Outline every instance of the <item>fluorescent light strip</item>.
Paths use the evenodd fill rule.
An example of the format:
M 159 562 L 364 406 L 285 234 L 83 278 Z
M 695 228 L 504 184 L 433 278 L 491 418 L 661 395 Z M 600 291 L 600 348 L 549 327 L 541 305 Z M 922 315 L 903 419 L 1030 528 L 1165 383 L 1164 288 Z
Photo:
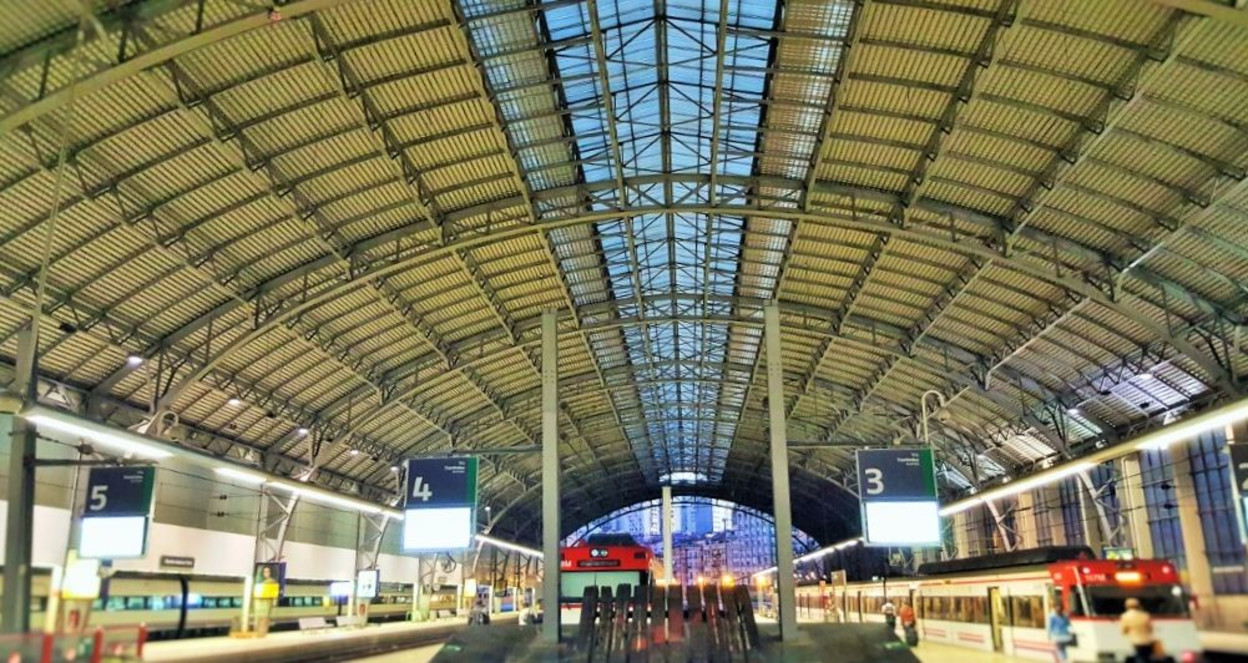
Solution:
M 65 434 L 87 438 L 97 445 L 104 446 L 120 452 L 157 460 L 171 457 L 173 454 L 145 441 L 144 436 L 81 419 L 72 415 L 58 416 L 57 411 L 40 408 L 37 413 L 24 415 L 25 419 L 39 428 L 49 429 Z
M 1167 426 L 1143 436 L 1134 446 L 1140 450 L 1157 450 L 1167 448 L 1173 444 L 1225 426 L 1248 417 L 1248 397 L 1225 408 L 1209 413 L 1205 416 L 1199 416 Z
M 238 469 L 226 467 L 216 467 L 213 471 L 220 476 L 236 480 L 255 485 L 261 485 L 268 481 L 267 477 L 259 473 L 250 471 L 245 469 Z
M 1095 463 L 1083 461 L 1061 466 L 1035 474 L 974 496 L 947 505 L 940 510 L 940 516 L 948 516 L 965 511 L 977 505 L 1009 497 L 1053 483 L 1077 474 L 1091 470 L 1095 467 Z
M 477 534 L 476 539 L 504 550 L 508 550 L 522 554 L 539 558 L 543 558 L 543 553 L 541 551 L 518 544 L 498 539 L 482 534 Z
M 199 466 L 211 469 L 222 477 L 258 486 L 263 485 L 279 488 L 322 505 L 381 515 L 400 522 L 405 518 L 401 510 L 338 493 L 328 489 L 240 466 L 195 449 L 182 447 L 168 441 L 150 438 L 105 424 L 86 419 L 72 413 L 41 405 L 34 405 L 23 411 L 21 416 L 38 427 L 85 438 L 101 446 L 155 460 L 177 457 Z M 538 550 L 478 533 L 477 538 L 484 542 L 506 550 L 540 558 L 543 554 Z
M 323 506 L 335 507 L 367 513 L 379 514 L 383 512 L 382 507 L 367 501 L 337 494 L 329 490 L 283 478 L 275 478 L 268 481 L 267 486 L 276 487 Z

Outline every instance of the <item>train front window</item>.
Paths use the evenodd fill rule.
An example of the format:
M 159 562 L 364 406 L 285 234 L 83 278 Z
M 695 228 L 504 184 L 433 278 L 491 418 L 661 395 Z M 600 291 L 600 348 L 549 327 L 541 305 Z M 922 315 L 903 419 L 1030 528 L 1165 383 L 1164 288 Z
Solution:
M 1116 616 L 1123 612 L 1126 599 L 1135 598 L 1139 600 L 1143 609 L 1154 616 L 1188 616 L 1188 608 L 1184 595 L 1180 587 L 1176 585 L 1153 585 L 1137 587 L 1111 586 L 1093 586 L 1084 587 L 1093 615 L 1106 616 Z

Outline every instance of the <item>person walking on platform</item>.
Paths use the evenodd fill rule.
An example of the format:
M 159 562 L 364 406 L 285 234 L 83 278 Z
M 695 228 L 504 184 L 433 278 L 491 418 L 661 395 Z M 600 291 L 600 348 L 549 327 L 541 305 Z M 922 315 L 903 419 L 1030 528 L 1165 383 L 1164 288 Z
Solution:
M 1059 663 L 1064 663 L 1068 660 L 1067 648 L 1074 644 L 1075 638 L 1071 628 L 1071 623 L 1068 617 L 1064 613 L 1060 604 L 1055 604 L 1053 611 L 1049 617 L 1047 629 L 1049 638 L 1054 644 L 1055 660 Z
M 1121 631 L 1135 650 L 1135 654 L 1132 660 L 1138 663 L 1147 663 L 1151 660 L 1154 647 L 1154 637 L 1151 617 L 1147 611 L 1143 610 L 1139 600 L 1135 598 L 1128 598 L 1125 602 L 1125 610 L 1120 619 Z
M 916 614 L 910 600 L 906 600 L 903 604 L 898 613 L 907 644 L 912 647 L 918 645 L 918 639 Z
M 897 619 L 896 614 L 896 609 L 893 603 L 886 598 L 882 608 L 882 612 L 884 616 L 886 625 L 890 631 L 894 631 L 896 627 L 896 623 Z

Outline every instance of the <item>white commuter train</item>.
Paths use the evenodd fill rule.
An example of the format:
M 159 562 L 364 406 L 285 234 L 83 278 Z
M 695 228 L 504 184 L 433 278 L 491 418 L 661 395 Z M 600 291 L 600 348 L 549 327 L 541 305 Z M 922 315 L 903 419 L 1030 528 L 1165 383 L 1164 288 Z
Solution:
M 919 576 L 833 586 L 805 586 L 797 588 L 798 619 L 815 621 L 884 622 L 883 605 L 889 599 L 898 607 L 908 600 L 915 609 L 920 639 L 1037 660 L 1054 661 L 1054 648 L 1047 634 L 1047 618 L 1055 602 L 1060 602 L 1070 619 L 1078 644 L 1067 650 L 1071 661 L 1123 661 L 1134 652 L 1117 625 L 1126 598 L 1137 597 L 1152 616 L 1156 636 L 1172 660 L 1189 663 L 1200 660 L 1198 633 L 1175 565 L 1163 560 L 1093 560 L 1091 549 L 1078 547 L 1052 547 L 991 556 L 922 565 Z
M 107 581 L 106 594 L 95 600 L 87 617 L 89 627 L 137 626 L 146 623 L 150 639 L 220 635 L 227 633 L 232 623 L 241 613 L 244 590 L 244 578 L 232 576 L 184 575 L 165 573 L 119 571 Z M 284 593 L 271 613 L 271 630 L 295 629 L 302 617 L 333 617 L 344 611 L 341 599 L 331 596 L 329 580 L 287 579 Z M 369 601 L 369 622 L 381 622 L 406 619 L 412 607 L 412 585 L 408 583 L 383 583 L 378 587 L 378 595 Z M 32 578 L 31 597 L 31 623 L 38 630 L 46 619 L 50 573 L 47 569 L 36 569 Z M 179 631 L 184 601 L 186 606 L 184 623 Z M 431 609 L 443 608 L 439 601 L 433 600 Z

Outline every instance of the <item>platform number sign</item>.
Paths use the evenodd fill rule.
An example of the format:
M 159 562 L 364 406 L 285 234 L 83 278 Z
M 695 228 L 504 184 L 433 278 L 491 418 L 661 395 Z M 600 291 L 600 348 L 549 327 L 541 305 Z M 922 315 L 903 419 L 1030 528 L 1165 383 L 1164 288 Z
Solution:
M 452 551 L 467 548 L 476 532 L 477 490 L 478 459 L 465 457 L 411 459 L 407 461 L 403 544 L 403 549 L 408 552 Z
M 857 456 L 859 476 L 860 498 L 865 501 L 874 500 L 931 500 L 937 497 L 932 453 L 930 449 L 872 449 L 858 451 Z
M 938 544 L 940 536 L 938 500 L 936 486 L 932 449 L 869 449 L 857 451 L 859 493 L 864 541 L 867 545 L 904 547 Z
M 1248 497 L 1248 443 L 1240 443 L 1236 444 L 1232 444 L 1227 447 L 1230 453 L 1233 478 L 1241 496 Z
M 91 469 L 89 474 L 84 511 L 84 516 L 95 517 L 147 516 L 151 512 L 155 472 L 155 467 L 97 467 Z
M 1228 445 L 1234 488 L 1234 493 L 1239 497 L 1240 521 L 1241 542 L 1248 544 L 1248 443 L 1241 442 Z
M 142 558 L 145 554 L 154 499 L 155 467 L 96 467 L 91 469 L 87 480 L 78 545 L 78 556 L 89 559 L 119 559 Z
M 407 462 L 407 483 L 406 504 L 407 508 L 443 506 L 476 506 L 477 473 L 478 459 L 461 457 L 430 459 L 412 459 Z

